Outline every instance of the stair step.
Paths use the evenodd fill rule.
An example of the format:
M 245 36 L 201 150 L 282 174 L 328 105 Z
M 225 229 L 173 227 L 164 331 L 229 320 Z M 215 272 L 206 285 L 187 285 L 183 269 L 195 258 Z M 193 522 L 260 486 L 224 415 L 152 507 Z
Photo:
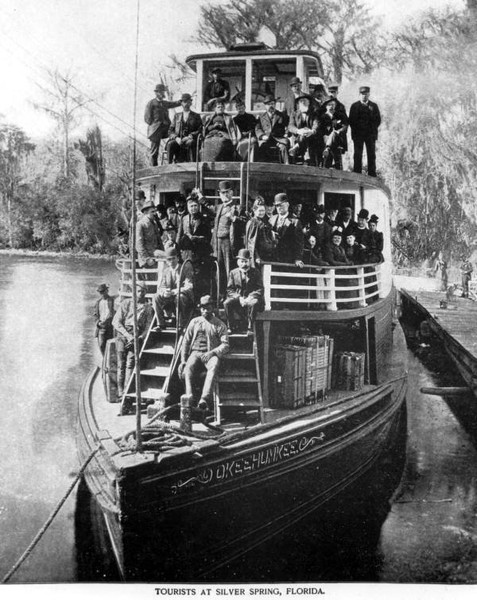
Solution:
M 204 181 L 210 181 L 215 180 L 220 181 L 224 180 L 224 177 L 216 177 L 208 176 L 204 175 L 203 178 Z M 228 177 L 227 180 L 230 181 L 239 181 L 242 179 L 239 177 Z
M 141 391 L 141 399 L 150 399 L 157 400 L 163 397 L 164 393 L 161 389 L 155 388 L 150 388 L 143 391 Z M 132 393 L 127 393 L 126 396 L 132 398 L 136 398 L 136 393 L 134 392 L 130 392 Z
M 220 199 L 220 196 L 214 195 L 206 195 L 205 197 L 208 199 Z M 240 199 L 240 196 L 232 196 L 233 199 Z
M 239 394 L 234 394 L 226 395 L 220 394 L 219 403 L 218 401 L 219 406 L 232 406 L 255 407 L 259 407 L 260 403 L 258 399 L 254 396 L 246 396 Z
M 227 353 L 223 358 L 227 360 L 251 360 L 255 358 L 254 354 L 246 353 Z
M 153 354 L 160 355 L 173 355 L 174 353 L 174 347 L 170 345 L 167 345 L 156 348 L 147 348 L 143 350 L 143 353 Z
M 153 369 L 145 369 L 140 371 L 141 376 L 146 376 L 165 377 L 169 375 L 170 371 L 170 367 L 156 367 Z
M 234 383 L 238 384 L 243 383 L 258 383 L 258 379 L 256 377 L 252 377 L 248 375 L 242 375 L 238 373 L 236 374 L 231 373 L 227 375 L 219 375 L 219 380 L 218 378 L 219 383 Z

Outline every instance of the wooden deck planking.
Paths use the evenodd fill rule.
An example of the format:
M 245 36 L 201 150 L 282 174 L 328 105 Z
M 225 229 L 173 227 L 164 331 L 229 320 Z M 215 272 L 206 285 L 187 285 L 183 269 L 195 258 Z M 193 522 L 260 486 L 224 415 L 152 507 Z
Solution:
M 446 299 L 445 292 L 435 292 L 425 291 L 413 292 L 402 290 L 404 294 L 422 307 L 430 315 L 443 331 L 453 338 L 470 354 L 477 359 L 477 303 L 469 299 L 456 297 L 452 300 L 451 305 L 457 307 L 445 309 L 440 307 L 440 301 Z

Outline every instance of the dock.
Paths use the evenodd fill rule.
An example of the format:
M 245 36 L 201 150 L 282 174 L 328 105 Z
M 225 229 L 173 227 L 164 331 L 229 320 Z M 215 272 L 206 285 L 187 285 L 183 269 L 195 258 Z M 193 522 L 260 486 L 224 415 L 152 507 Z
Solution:
M 467 298 L 455 297 L 448 301 L 444 292 L 430 291 L 409 291 L 405 289 L 400 289 L 403 315 L 411 315 L 427 322 L 429 328 L 442 342 L 444 347 L 468 386 L 475 396 L 477 396 L 477 302 Z

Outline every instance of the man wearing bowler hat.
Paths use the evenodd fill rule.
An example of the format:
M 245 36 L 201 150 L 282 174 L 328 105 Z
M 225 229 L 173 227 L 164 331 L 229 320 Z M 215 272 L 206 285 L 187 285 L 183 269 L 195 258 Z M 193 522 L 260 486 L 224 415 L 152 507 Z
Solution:
M 222 72 L 221 68 L 217 67 L 211 70 L 211 81 L 205 86 L 204 96 L 205 110 L 212 110 L 217 100 L 223 101 L 224 103 L 228 101 L 230 97 L 230 86 L 228 82 L 221 77 Z
M 114 314 L 114 298 L 110 296 L 108 287 L 104 282 L 97 287 L 97 291 L 100 295 L 100 298 L 96 301 L 93 314 L 96 323 L 95 336 L 98 340 L 98 345 L 102 355 L 104 353 L 107 340 L 113 337 L 112 321 Z
M 240 211 L 234 201 L 234 195 L 231 182 L 225 180 L 219 182 L 219 187 L 218 189 L 221 203 L 218 207 L 216 212 L 213 232 L 212 245 L 213 250 L 218 262 L 220 273 L 220 291 L 221 295 L 225 294 L 225 290 L 228 277 L 232 267 L 232 260 L 235 253 L 234 247 L 243 245 L 240 239 L 240 225 L 243 225 L 243 216 L 240 215 Z
M 167 146 L 169 164 L 196 160 L 197 143 L 197 139 L 202 127 L 202 121 L 200 115 L 191 110 L 192 100 L 192 96 L 185 92 L 181 97 L 182 112 L 175 114 L 173 122 L 169 129 L 169 140 Z
M 296 264 L 295 265 L 303 268 L 304 264 L 302 260 L 304 245 L 303 227 L 300 221 L 289 212 L 289 201 L 286 193 L 277 193 L 274 199 L 274 205 L 278 213 L 270 218 L 270 224 L 277 244 L 276 251 L 279 262 Z
M 151 159 L 151 166 L 157 166 L 158 162 L 158 157 L 161 140 L 167 136 L 171 122 L 169 116 L 169 109 L 180 106 L 181 101 L 169 101 L 165 100 L 166 85 L 162 84 L 157 84 L 154 90 L 156 97 L 146 104 L 144 119 L 148 126 L 147 132 L 147 136 L 151 143 L 150 153 Z
M 266 111 L 259 116 L 256 128 L 256 134 L 259 144 L 259 161 L 266 162 L 274 162 L 274 158 L 273 153 L 278 151 L 279 159 L 281 163 L 288 164 L 289 160 L 288 154 L 289 142 L 287 135 L 286 128 L 288 124 L 288 117 L 276 109 L 276 98 L 272 95 L 266 95 L 263 101 L 266 107 Z
M 285 100 L 284 107 L 284 112 L 289 119 L 291 119 L 292 115 L 295 111 L 297 107 L 297 100 L 300 98 L 305 97 L 309 98 L 310 106 L 312 105 L 312 99 L 310 95 L 302 92 L 302 82 L 299 77 L 294 76 L 289 83 L 289 92 Z
M 156 219 L 156 208 L 152 200 L 148 200 L 143 205 L 141 209 L 142 215 L 141 219 L 137 222 L 136 231 L 136 241 L 137 259 L 140 267 L 150 267 L 155 265 L 158 257 L 163 256 L 162 229 Z
M 238 267 L 234 269 L 230 272 L 227 286 L 227 297 L 224 303 L 224 308 L 230 334 L 237 328 L 236 322 L 240 322 L 247 321 L 247 335 L 253 335 L 253 325 L 257 312 L 263 309 L 263 283 L 261 274 L 259 270 L 251 267 L 251 256 L 249 250 L 245 249 L 241 249 L 238 254 L 237 259 Z
M 181 327 L 182 323 L 192 310 L 194 301 L 193 284 L 194 275 L 192 267 L 189 262 L 185 264 L 182 270 L 182 278 L 180 281 L 181 271 L 181 266 L 177 249 L 173 248 L 169 248 L 165 252 L 166 265 L 163 271 L 161 281 L 157 291 L 153 299 L 153 303 L 159 329 L 166 329 L 165 312 L 170 319 L 175 317 L 177 302 L 179 302 L 179 311 L 180 317 L 178 326 Z
M 361 208 L 357 216 L 357 225 L 354 234 L 356 242 L 360 247 L 361 252 L 362 256 L 366 256 L 368 250 L 370 233 L 368 228 L 368 224 L 369 212 L 366 208 Z
M 181 354 L 181 363 L 179 367 L 179 377 L 184 378 L 186 395 L 193 397 L 195 388 L 199 382 L 199 374 L 205 370 L 206 375 L 201 392 L 198 407 L 206 411 L 212 409 L 212 396 L 214 383 L 221 359 L 229 350 L 229 342 L 227 328 L 225 324 L 213 314 L 213 307 L 211 295 L 201 296 L 199 306 L 201 315 L 191 320 L 184 335 Z
M 368 175 L 376 177 L 376 160 L 375 147 L 378 136 L 378 131 L 381 121 L 381 117 L 378 105 L 369 100 L 370 89 L 367 85 L 359 87 L 360 100 L 352 104 L 350 109 L 349 120 L 354 147 L 354 163 L 353 172 L 362 173 L 362 158 L 364 144 L 366 147 L 367 158 L 368 164 Z

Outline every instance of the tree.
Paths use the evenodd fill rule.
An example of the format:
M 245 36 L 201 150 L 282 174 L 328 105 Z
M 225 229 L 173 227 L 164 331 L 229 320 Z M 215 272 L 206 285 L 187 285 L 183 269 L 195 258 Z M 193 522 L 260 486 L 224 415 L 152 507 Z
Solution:
M 0 126 L 0 195 L 3 209 L 6 216 L 6 227 L 9 246 L 14 246 L 12 216 L 15 202 L 18 198 L 19 188 L 22 182 L 23 178 L 25 162 L 29 154 L 34 150 L 35 146 L 21 129 L 14 125 L 4 124 Z
M 85 164 L 88 181 L 93 188 L 102 191 L 105 180 L 105 169 L 103 157 L 102 140 L 101 132 L 98 126 L 93 129 L 89 129 L 86 134 L 86 140 L 79 139 L 77 146 L 85 158 Z
M 45 103 L 32 103 L 35 108 L 44 112 L 51 116 L 57 123 L 61 133 L 63 142 L 62 160 L 63 168 L 62 168 L 64 179 L 69 180 L 71 174 L 70 145 L 71 131 L 78 124 L 77 115 L 79 110 L 89 102 L 79 91 L 73 82 L 73 76 L 71 72 L 61 73 L 56 69 L 53 71 L 47 71 L 49 82 L 48 87 L 39 86 L 45 96 Z

